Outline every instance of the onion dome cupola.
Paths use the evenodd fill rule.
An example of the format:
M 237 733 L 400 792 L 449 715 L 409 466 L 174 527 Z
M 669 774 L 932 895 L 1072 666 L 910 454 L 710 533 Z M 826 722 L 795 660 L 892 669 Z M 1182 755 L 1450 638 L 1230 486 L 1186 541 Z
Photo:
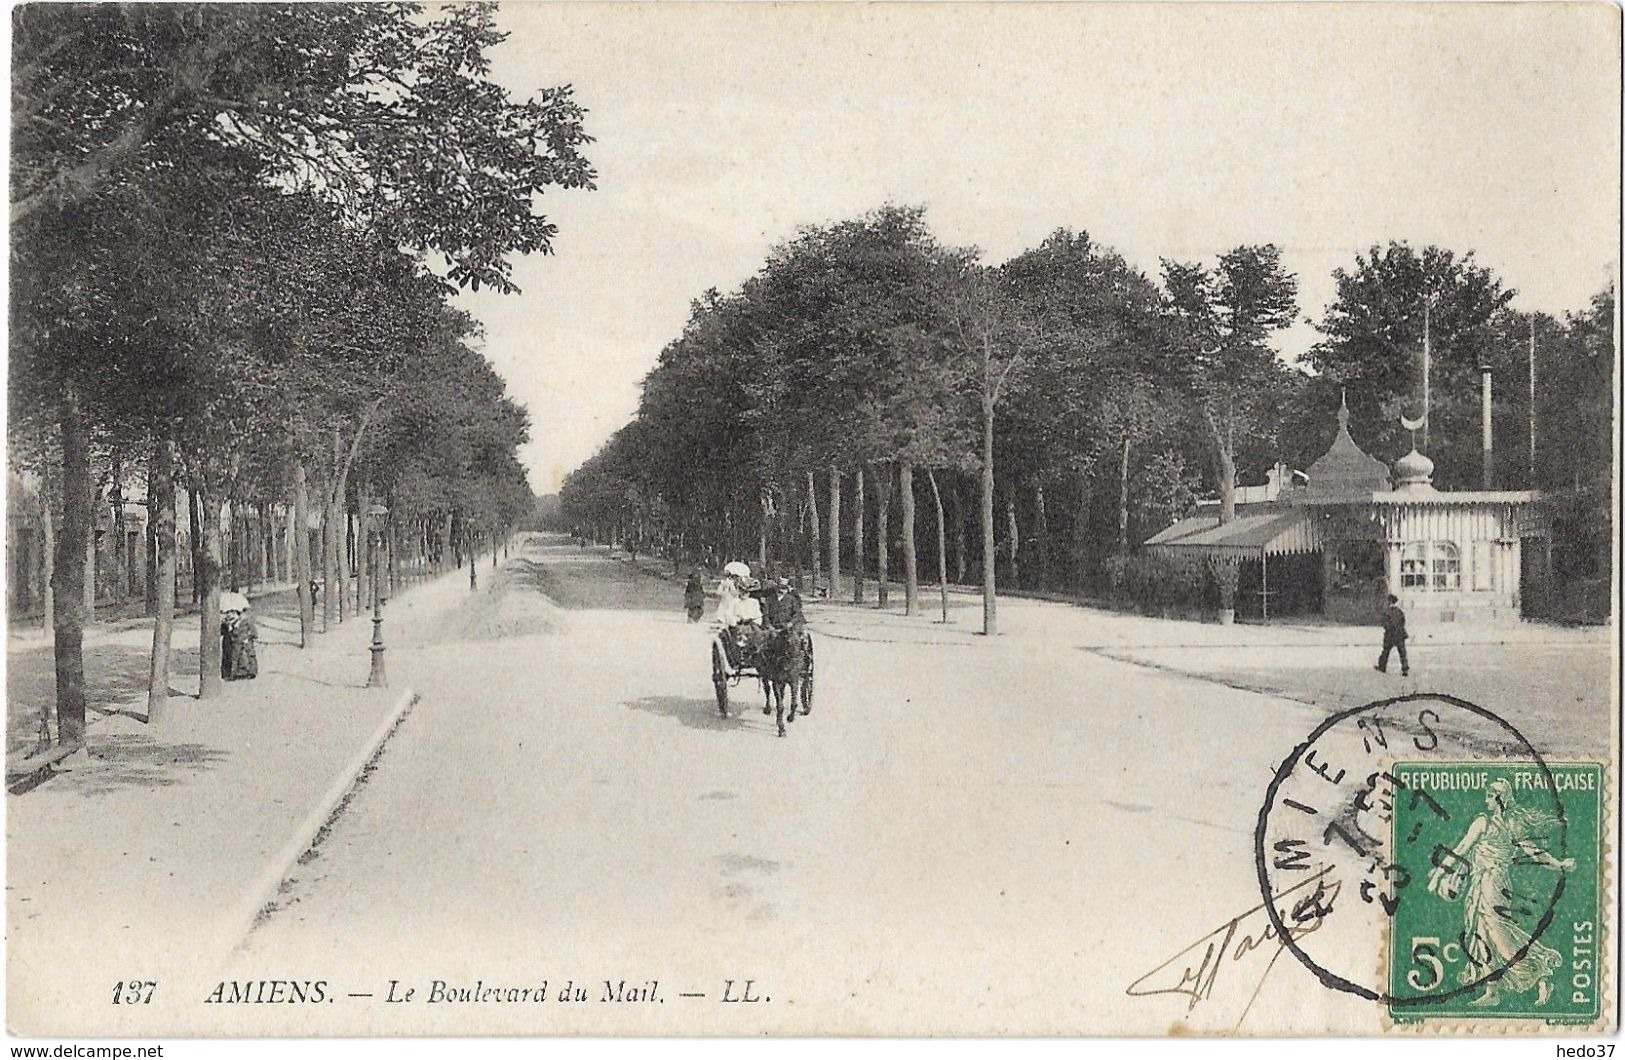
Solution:
M 1414 448 L 1396 461 L 1393 468 L 1395 491 L 1420 492 L 1433 492 L 1431 479 L 1434 468 L 1434 462 Z
M 1350 416 L 1344 395 L 1337 414 L 1338 429 L 1330 448 L 1308 468 L 1309 482 L 1304 492 L 1305 499 L 1322 502 L 1342 498 L 1352 501 L 1369 499 L 1370 494 L 1389 490 L 1389 470 L 1386 464 L 1363 451 L 1354 441 L 1348 430 Z

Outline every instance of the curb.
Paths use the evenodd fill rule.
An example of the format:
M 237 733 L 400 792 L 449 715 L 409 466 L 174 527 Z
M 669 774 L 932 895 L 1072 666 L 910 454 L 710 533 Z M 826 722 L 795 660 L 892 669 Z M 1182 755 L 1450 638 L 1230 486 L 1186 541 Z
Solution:
M 816 631 L 822 636 L 837 640 L 858 643 L 955 647 L 991 645 L 997 643 L 997 637 L 990 638 L 973 631 L 963 640 L 896 638 L 862 636 L 848 632 L 838 632 L 816 623 L 809 618 L 808 628 Z
M 283 882 L 307 853 L 317 845 L 345 808 L 367 769 L 381 754 L 385 745 L 420 698 L 416 691 L 408 686 L 361 749 L 340 772 L 315 806 L 304 818 L 264 871 L 251 884 L 228 918 L 214 950 L 223 961 L 238 950 L 263 918 L 275 907 Z

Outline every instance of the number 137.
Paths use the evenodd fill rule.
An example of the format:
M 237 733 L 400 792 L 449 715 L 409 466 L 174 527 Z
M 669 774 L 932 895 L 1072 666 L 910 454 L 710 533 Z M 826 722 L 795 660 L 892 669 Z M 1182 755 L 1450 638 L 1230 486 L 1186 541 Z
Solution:
M 156 987 L 156 981 L 121 981 L 115 984 L 112 1001 L 116 1005 L 150 1004 Z

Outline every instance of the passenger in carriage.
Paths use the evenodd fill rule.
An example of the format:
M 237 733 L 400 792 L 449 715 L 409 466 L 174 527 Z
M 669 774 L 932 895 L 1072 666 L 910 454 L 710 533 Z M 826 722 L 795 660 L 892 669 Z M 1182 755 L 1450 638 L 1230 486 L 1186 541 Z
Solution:
M 722 628 L 722 638 L 731 666 L 736 668 L 741 664 L 742 652 L 754 653 L 762 633 L 763 615 L 759 600 L 751 594 L 759 590 L 761 584 L 751 577 L 749 566 L 735 560 L 724 567 L 724 576 L 719 586 L 719 602 L 715 616 Z
M 719 602 L 715 615 L 716 620 L 725 628 L 731 628 L 745 622 L 752 622 L 761 625 L 762 613 L 759 601 L 752 594 L 760 586 L 751 576 L 749 565 L 736 561 L 726 565 L 718 590 Z

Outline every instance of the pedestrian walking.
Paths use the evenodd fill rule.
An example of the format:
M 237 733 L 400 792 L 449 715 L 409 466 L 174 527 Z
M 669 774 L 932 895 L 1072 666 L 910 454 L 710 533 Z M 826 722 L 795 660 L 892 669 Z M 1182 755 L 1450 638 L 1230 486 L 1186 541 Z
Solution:
M 684 601 L 689 623 L 699 622 L 702 616 L 705 596 L 700 570 L 694 569 L 687 580 L 684 592 Z
M 1397 649 L 1403 675 L 1408 675 L 1409 667 L 1406 646 L 1407 635 L 1405 614 L 1399 603 L 1397 596 L 1390 594 L 1388 598 L 1388 606 L 1383 617 L 1383 643 L 1381 653 L 1374 669 L 1386 673 L 1390 652 Z

